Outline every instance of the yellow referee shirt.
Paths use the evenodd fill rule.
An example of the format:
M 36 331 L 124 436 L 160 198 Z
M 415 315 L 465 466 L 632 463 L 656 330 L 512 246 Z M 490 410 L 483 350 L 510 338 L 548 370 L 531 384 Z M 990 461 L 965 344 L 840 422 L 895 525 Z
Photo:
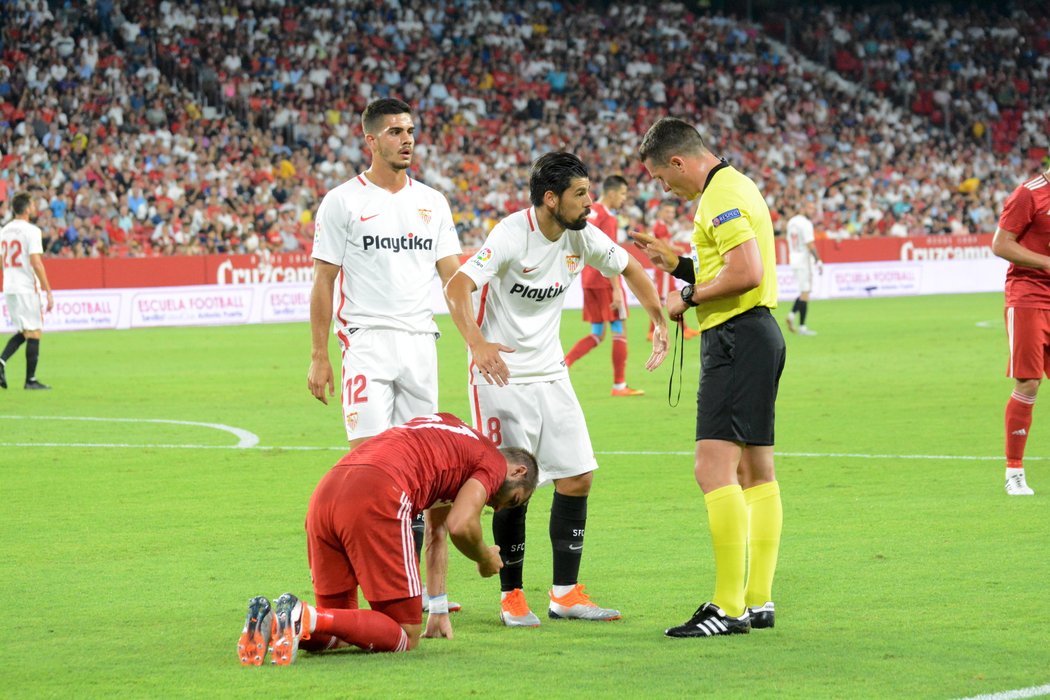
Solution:
M 778 294 L 773 227 L 768 207 L 758 188 L 752 180 L 726 163 L 712 170 L 696 211 L 692 241 L 695 279 L 697 284 L 712 280 L 724 266 L 725 253 L 750 239 L 756 239 L 764 268 L 762 281 L 758 287 L 741 295 L 701 303 L 696 309 L 701 331 L 713 327 L 756 306 L 776 308 Z

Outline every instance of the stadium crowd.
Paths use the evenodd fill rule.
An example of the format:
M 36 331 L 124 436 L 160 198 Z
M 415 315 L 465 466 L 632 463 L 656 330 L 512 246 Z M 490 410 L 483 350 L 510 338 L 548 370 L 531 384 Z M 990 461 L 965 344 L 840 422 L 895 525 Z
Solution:
M 0 3 L 0 220 L 12 191 L 34 187 L 48 202 L 42 220 L 49 255 L 76 256 L 303 250 L 311 245 L 313 213 L 326 190 L 368 167 L 357 116 L 370 100 L 390 95 L 406 100 L 417 110 L 417 145 L 412 174 L 449 196 L 465 248 L 476 245 L 496 220 L 527 203 L 527 168 L 545 150 L 571 149 L 591 166 L 593 181 L 620 172 L 632 182 L 631 226 L 645 226 L 663 195 L 636 160 L 640 134 L 665 112 L 694 121 L 712 147 L 754 178 L 780 217 L 793 216 L 807 197 L 819 203 L 818 229 L 836 237 L 992 232 L 1001 201 L 1047 153 L 1048 21 L 992 8 L 954 15 L 942 9 L 932 20 L 876 9 L 847 13 L 824 7 L 768 19 L 762 27 L 722 16 L 695 16 L 678 4 L 569 6 L 553 0 L 436 2 L 419 0 L 295 2 L 289 0 L 94 2 L 74 3 L 10 0 Z

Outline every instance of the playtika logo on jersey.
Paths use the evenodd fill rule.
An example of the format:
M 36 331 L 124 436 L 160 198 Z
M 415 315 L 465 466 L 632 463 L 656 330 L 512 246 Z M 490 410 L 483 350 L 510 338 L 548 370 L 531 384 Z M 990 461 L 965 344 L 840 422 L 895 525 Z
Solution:
M 523 298 L 530 299 L 540 302 L 548 299 L 552 299 L 556 298 L 565 292 L 567 288 L 557 282 L 547 287 L 534 287 L 518 283 L 514 283 L 511 288 L 509 293 L 513 295 L 519 295 Z
M 433 250 L 433 240 L 429 238 L 423 238 L 413 233 L 409 233 L 399 237 L 385 237 L 365 235 L 362 240 L 364 250 L 374 249 L 379 250 L 389 250 L 396 253 L 406 250 Z

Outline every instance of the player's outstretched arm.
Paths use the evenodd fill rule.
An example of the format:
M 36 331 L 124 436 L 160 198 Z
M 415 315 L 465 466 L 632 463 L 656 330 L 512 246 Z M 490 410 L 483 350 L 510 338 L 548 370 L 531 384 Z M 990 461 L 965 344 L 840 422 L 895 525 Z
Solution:
M 499 547 L 486 545 L 483 538 L 480 520 L 481 511 L 487 500 L 487 493 L 480 481 L 472 478 L 467 480 L 457 495 L 446 519 L 446 525 L 453 543 L 460 552 L 477 563 L 479 574 L 486 578 L 495 575 L 503 566 L 499 553 Z
M 473 279 L 461 272 L 457 272 L 445 287 L 445 297 L 453 321 L 470 349 L 473 361 L 487 382 L 503 386 L 507 384 L 510 376 L 509 370 L 499 354 L 503 352 L 514 352 L 514 349 L 499 343 L 488 342 L 483 335 L 475 319 L 471 296 L 477 287 Z
M 310 367 L 308 373 L 308 389 L 318 400 L 327 405 L 329 396 L 334 396 L 335 388 L 334 376 L 328 353 L 329 333 L 332 321 L 334 284 L 341 269 L 338 265 L 315 259 L 314 270 L 314 280 L 311 295 L 310 309 L 312 350 Z M 325 390 L 327 386 L 328 392 L 326 396 Z
M 667 354 L 668 344 L 667 327 L 658 293 L 652 281 L 639 262 L 634 258 L 630 256 L 627 266 L 622 274 L 629 288 L 642 305 L 652 321 L 654 327 L 652 352 L 645 365 L 646 369 L 651 371 L 659 367 Z
M 424 547 L 426 564 L 426 578 L 427 590 L 432 597 L 443 595 L 447 590 L 448 543 L 447 517 L 450 511 L 449 504 L 430 508 L 425 511 Z M 454 638 L 450 617 L 447 611 L 444 613 L 432 612 L 428 614 L 426 627 L 423 636 L 429 638 Z

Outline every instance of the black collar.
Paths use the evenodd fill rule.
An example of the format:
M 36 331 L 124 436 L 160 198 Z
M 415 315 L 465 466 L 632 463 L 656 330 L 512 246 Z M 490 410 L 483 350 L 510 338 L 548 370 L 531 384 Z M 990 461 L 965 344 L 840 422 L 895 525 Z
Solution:
M 709 185 L 714 175 L 722 169 L 729 167 L 728 162 L 722 157 L 719 164 L 711 169 L 705 181 L 703 191 L 705 191 Z

